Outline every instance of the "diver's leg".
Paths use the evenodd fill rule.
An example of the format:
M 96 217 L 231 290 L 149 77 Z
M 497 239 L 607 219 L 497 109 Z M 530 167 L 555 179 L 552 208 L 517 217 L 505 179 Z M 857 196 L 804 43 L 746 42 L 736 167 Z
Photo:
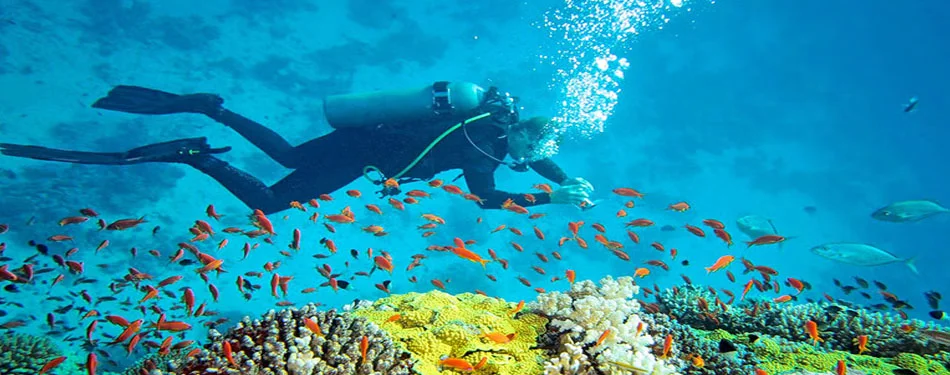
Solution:
M 301 167 L 295 161 L 293 156 L 294 152 L 294 147 L 285 139 L 277 133 L 269 128 L 263 125 L 222 107 L 217 110 L 207 113 L 208 117 L 234 130 L 265 153 L 271 158 L 286 168 L 296 168 Z
M 201 158 L 189 164 L 217 181 L 250 208 L 262 210 L 266 214 L 277 212 L 288 208 L 291 201 L 304 202 L 325 193 L 329 194 L 341 188 L 359 177 L 361 172 L 359 168 L 325 169 L 304 168 L 294 171 L 277 183 L 269 187 L 256 178 L 245 172 L 232 166 L 226 162 L 209 155 Z
M 290 162 L 294 147 L 278 134 L 267 127 L 222 107 L 224 100 L 218 94 L 201 93 L 181 95 L 138 86 L 121 85 L 115 87 L 104 97 L 93 103 L 92 107 L 102 109 L 130 113 L 159 115 L 181 113 L 191 113 L 204 114 L 214 120 L 235 130 L 250 142 L 266 153 L 270 157 L 287 168 L 293 168 L 298 167 Z
M 190 160 L 202 155 L 220 153 L 228 151 L 230 147 L 213 149 L 208 145 L 205 137 L 197 137 L 176 140 L 148 145 L 132 149 L 125 152 L 91 152 L 54 149 L 40 146 L 0 143 L 0 154 L 39 160 L 56 161 L 80 164 L 119 165 L 136 164 L 150 162 L 169 162 L 186 163 Z

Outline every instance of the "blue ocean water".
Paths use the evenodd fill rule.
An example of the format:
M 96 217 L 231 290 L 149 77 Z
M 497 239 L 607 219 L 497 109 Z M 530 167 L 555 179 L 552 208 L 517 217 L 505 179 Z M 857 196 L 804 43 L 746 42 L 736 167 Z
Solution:
M 88 305 L 77 297 L 83 289 L 95 298 L 111 295 L 108 285 L 134 268 L 160 279 L 183 274 L 172 290 L 178 297 L 187 286 L 219 316 L 206 319 L 182 319 L 179 299 L 162 295 L 154 304 L 195 326 L 188 337 L 202 340 L 205 321 L 226 317 L 219 330 L 244 316 L 257 316 L 283 301 L 339 307 L 354 300 L 385 297 L 373 284 L 389 279 L 393 294 L 433 290 L 432 279 L 445 280 L 448 293 L 480 291 L 512 301 L 533 299 L 536 286 L 550 291 L 568 288 L 563 273 L 572 268 L 581 280 L 631 274 L 650 259 L 669 262 L 669 272 L 655 268 L 640 284 L 668 287 L 682 283 L 681 274 L 700 284 L 738 291 L 746 279 L 737 260 L 731 267 L 738 280 L 702 270 L 727 253 L 777 270 L 779 283 L 790 276 L 812 284 L 800 299 L 830 296 L 870 305 L 884 300 L 845 294 L 831 282 L 834 278 L 854 286 L 853 276 L 879 281 L 912 306 L 911 317 L 929 320 L 925 290 L 949 294 L 944 239 L 950 214 L 914 223 L 889 223 L 871 219 L 870 212 L 889 203 L 916 198 L 950 202 L 946 173 L 946 118 L 939 108 L 948 107 L 945 34 L 950 7 L 938 2 L 901 3 L 874 1 L 855 4 L 819 2 L 687 1 L 681 6 L 617 1 L 345 2 L 212 0 L 207 2 L 89 0 L 72 2 L 4 2 L 0 14 L 0 142 L 94 151 L 116 151 L 175 138 L 207 136 L 214 146 L 232 145 L 223 158 L 271 184 L 289 173 L 228 128 L 197 115 L 143 116 L 95 110 L 89 105 L 116 84 L 133 84 L 175 92 L 215 92 L 225 97 L 228 108 L 265 124 L 297 145 L 330 131 L 319 104 L 325 95 L 419 86 L 441 79 L 498 86 L 520 97 L 524 116 L 556 116 L 570 128 L 554 160 L 570 175 L 593 183 L 598 206 L 590 210 L 550 205 L 530 208 L 547 216 L 536 220 L 502 210 L 481 210 L 473 203 L 442 192 L 401 212 L 372 197 L 376 187 L 360 178 L 315 210 L 325 215 L 352 206 L 358 223 L 336 226 L 336 234 L 308 220 L 311 214 L 290 209 L 270 216 L 277 233 L 273 245 L 232 235 L 224 249 L 216 250 L 223 233 L 198 246 L 224 261 L 229 272 L 209 278 L 222 294 L 216 303 L 192 266 L 169 265 L 167 257 L 192 236 L 187 230 L 198 218 L 216 227 L 247 227 L 250 210 L 204 174 L 182 165 L 88 166 L 0 157 L 0 221 L 11 228 L 0 237 L 9 269 L 17 269 L 36 252 L 27 241 L 47 242 L 51 254 L 63 254 L 74 246 L 92 284 L 72 285 L 76 279 L 43 256 L 28 261 L 54 270 L 0 294 L 3 322 L 21 320 L 28 324 L 14 330 L 63 338 L 84 337 L 86 324 L 75 310 L 59 315 L 52 331 L 45 323 L 45 314 L 66 304 L 154 322 L 156 313 L 135 308 L 143 293 L 127 287 L 114 301 Z M 850 266 L 818 257 L 807 249 L 827 242 L 863 242 L 877 245 L 902 258 L 916 257 L 919 275 L 898 263 L 874 268 Z M 345 279 L 372 268 L 366 248 L 392 253 L 395 271 L 355 277 L 347 290 L 300 293 L 325 281 L 314 269 L 327 263 Z M 767 216 L 789 240 L 782 246 L 746 248 L 734 220 L 748 214 Z M 509 270 L 489 262 L 486 271 L 449 253 L 426 251 L 429 245 L 450 245 L 454 237 L 477 241 L 471 248 L 486 257 L 489 247 L 511 263 Z M 123 232 L 97 231 L 93 222 L 61 227 L 57 222 L 89 206 L 108 220 L 145 217 L 148 223 Z M 723 221 L 736 239 L 736 246 L 688 234 L 682 226 L 711 218 Z M 528 193 L 543 177 L 501 168 L 495 173 L 500 190 Z M 264 263 L 281 261 L 278 274 L 292 277 L 288 297 L 270 297 Z M 622 242 L 631 259 L 625 262 L 594 241 L 593 223 L 604 224 L 607 238 Z M 264 272 L 266 277 L 248 279 L 264 287 L 248 303 L 234 286 L 237 274 Z M 586 222 L 581 232 L 591 246 L 583 251 L 572 241 L 559 248 L 556 243 L 576 220 Z M 638 246 L 628 240 L 623 223 L 643 216 L 658 225 L 638 231 L 643 241 Z M 447 221 L 430 237 L 421 238 L 422 213 L 438 214 Z M 632 209 L 610 190 L 629 186 L 646 194 Z M 295 227 L 302 230 L 302 249 L 289 257 L 282 255 Z M 119 370 L 135 361 L 117 347 L 107 370 Z M 313 253 L 327 254 L 319 239 L 332 238 L 341 251 L 327 259 L 313 259 Z M 360 230 L 369 223 L 383 226 L 390 235 L 377 238 Z M 80 363 L 86 356 L 80 340 L 66 346 Z M 676 259 L 649 246 L 655 241 L 679 250 Z M 412 254 L 426 254 L 423 265 L 406 272 Z M 684 200 L 692 206 L 688 212 L 671 212 L 666 206 Z M 240 248 L 245 242 L 262 244 L 243 260 Z M 491 230 L 502 224 L 523 230 L 524 236 Z M 210 203 L 224 216 L 217 222 L 204 215 Z M 60 233 L 75 240 L 51 244 L 45 239 Z M 377 203 L 386 213 L 377 217 L 362 206 Z M 100 324 L 99 332 L 117 336 L 119 328 Z M 920 101 L 910 114 L 903 107 L 914 96 Z M 60 272 L 68 275 L 59 286 L 48 286 Z M 437 176 L 448 182 L 460 173 L 452 170 Z M 363 198 L 346 197 L 348 188 L 363 191 Z M 534 226 L 548 235 L 543 242 L 532 235 Z M 95 253 L 102 239 L 111 245 Z M 540 262 L 537 251 L 553 259 Z M 630 215 L 615 217 L 621 207 Z

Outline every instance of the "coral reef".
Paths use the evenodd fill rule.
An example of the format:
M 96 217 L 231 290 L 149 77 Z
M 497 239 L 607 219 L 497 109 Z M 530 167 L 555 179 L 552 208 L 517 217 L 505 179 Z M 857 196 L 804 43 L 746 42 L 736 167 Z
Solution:
M 711 371 L 718 375 L 746 375 L 754 373 L 754 369 L 758 362 L 754 352 L 745 344 L 749 341 L 720 329 L 712 331 L 701 331 L 672 319 L 664 314 L 641 314 L 641 318 L 649 324 L 649 332 L 656 337 L 664 337 L 670 333 L 678 345 L 679 352 L 689 355 L 697 355 L 705 361 L 702 367 L 683 362 L 681 372 L 686 375 L 695 374 L 707 374 Z M 719 350 L 719 342 L 724 339 L 736 346 L 735 354 L 721 354 Z
M 36 374 L 49 360 L 61 356 L 60 351 L 49 338 L 18 333 L 7 332 L 0 337 L 0 374 Z
M 549 337 L 542 340 L 559 342 L 554 357 L 545 363 L 545 374 L 577 374 L 591 373 L 614 374 L 636 372 L 659 375 L 677 373 L 674 365 L 654 354 L 656 343 L 662 353 L 663 340 L 656 341 L 649 333 L 649 324 L 639 317 L 640 304 L 632 297 L 640 291 L 631 277 L 613 278 L 609 276 L 600 280 L 599 287 L 591 281 L 575 282 L 567 293 L 555 292 L 544 293 L 526 307 L 530 311 L 536 312 L 550 319 L 548 325 Z M 679 357 L 680 349 L 675 343 L 666 355 L 671 358 Z
M 803 370 L 817 372 L 828 372 L 835 368 L 839 360 L 845 361 L 849 370 L 870 375 L 888 375 L 895 374 L 897 369 L 910 370 L 919 375 L 929 374 L 938 375 L 946 375 L 950 374 L 943 366 L 935 361 L 926 359 L 916 354 L 902 353 L 893 358 L 881 358 L 864 355 L 857 355 L 842 351 L 825 351 L 818 347 L 810 344 L 792 342 L 776 337 L 765 336 L 759 339 L 751 345 L 756 355 L 762 362 L 757 366 L 770 373 L 784 373 L 795 370 Z
M 746 333 L 757 332 L 782 337 L 796 341 L 810 340 L 804 328 L 805 323 L 810 320 L 817 322 L 820 336 L 824 341 L 820 345 L 825 349 L 858 353 L 853 341 L 860 335 L 868 335 L 867 354 L 882 357 L 893 357 L 905 352 L 933 355 L 947 349 L 924 339 L 917 334 L 899 329 L 901 325 L 907 324 L 920 328 L 928 327 L 927 323 L 918 320 L 906 321 L 895 314 L 875 312 L 829 303 L 776 304 L 761 300 L 749 299 L 734 304 L 724 311 L 714 303 L 718 297 L 706 289 L 696 286 L 685 285 L 677 287 L 678 292 L 667 289 L 658 294 L 658 304 L 662 312 L 676 317 L 678 322 L 704 330 L 722 329 L 734 333 Z
M 368 322 L 365 318 L 355 317 L 350 314 L 338 314 L 334 311 L 318 311 L 316 305 L 310 304 L 299 309 L 289 308 L 276 312 L 271 310 L 259 320 L 244 319 L 233 329 L 223 335 L 214 330 L 208 331 L 211 343 L 203 353 L 172 369 L 175 374 L 197 374 L 206 373 L 214 369 L 220 374 L 317 374 L 326 375 L 379 374 L 395 375 L 415 373 L 408 353 L 399 350 L 386 333 L 375 324 Z M 361 342 L 365 336 L 368 344 L 365 359 L 361 353 Z M 308 327 L 307 319 L 319 326 L 319 333 Z M 231 354 L 230 359 L 225 353 L 225 346 L 230 346 Z
M 357 305 L 353 311 L 354 315 L 365 317 L 385 329 L 397 343 L 405 347 L 417 362 L 415 368 L 423 374 L 439 374 L 439 359 L 443 356 L 463 359 L 474 365 L 485 359 L 484 367 L 477 371 L 495 374 L 536 374 L 541 372 L 540 360 L 546 355 L 542 349 L 535 349 L 539 335 L 544 333 L 547 320 L 536 314 L 524 312 L 511 316 L 514 305 L 496 298 L 466 293 L 455 296 L 438 291 L 431 291 L 423 294 L 415 293 L 395 295 L 375 301 L 370 305 Z M 496 342 L 486 334 L 500 334 L 500 341 L 510 338 L 509 342 Z

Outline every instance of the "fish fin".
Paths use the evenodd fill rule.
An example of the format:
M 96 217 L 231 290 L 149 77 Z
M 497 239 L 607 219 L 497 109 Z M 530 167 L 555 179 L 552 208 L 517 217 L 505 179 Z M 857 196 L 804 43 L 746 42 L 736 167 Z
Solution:
M 918 270 L 915 264 L 916 258 L 917 257 L 911 257 L 903 261 L 909 269 L 915 274 L 919 274 Z
M 776 234 L 777 235 L 779 233 L 776 228 L 774 224 L 771 219 L 767 219 L 767 221 L 772 229 L 774 234 Z

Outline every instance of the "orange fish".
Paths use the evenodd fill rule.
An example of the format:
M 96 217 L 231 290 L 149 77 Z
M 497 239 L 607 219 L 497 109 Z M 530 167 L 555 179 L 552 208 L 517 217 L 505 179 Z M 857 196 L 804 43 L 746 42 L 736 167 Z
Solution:
M 321 329 L 319 325 L 311 319 L 309 318 L 304 318 L 304 322 L 306 327 L 314 334 L 318 336 L 324 336 Z
M 787 278 L 786 283 L 790 286 L 797 290 L 798 294 L 802 292 L 804 288 L 804 283 L 801 281 L 794 278 Z
M 235 367 L 239 367 L 234 360 L 232 354 L 232 349 L 231 345 L 229 341 L 224 341 L 222 344 L 222 350 L 225 357 L 230 364 Z
M 632 231 L 628 230 L 627 229 L 628 238 L 629 236 L 630 240 L 636 244 L 638 244 L 640 243 L 640 239 L 638 234 Z
M 868 350 L 866 346 L 868 341 L 868 336 L 866 335 L 859 335 L 857 338 L 853 339 L 853 342 L 857 347 L 859 351 L 859 355 L 865 353 L 863 352 L 868 351 Z
M 575 282 L 576 274 L 574 270 L 569 269 L 565 271 L 565 275 L 570 284 L 572 284 Z
M 639 218 L 631 221 L 625 224 L 625 226 L 630 227 L 630 226 L 637 227 L 646 227 L 654 225 L 654 222 L 651 220 L 643 218 Z
M 735 257 L 731 255 L 724 255 L 717 259 L 717 260 L 712 266 L 704 268 L 707 270 L 707 274 L 713 272 L 723 269 L 731 264 L 732 261 L 734 261 Z
M 543 232 L 536 226 L 532 228 L 533 229 L 536 236 L 539 240 L 544 240 L 545 238 L 545 236 Z
M 774 244 L 784 242 L 788 238 L 782 236 L 776 235 L 763 235 L 751 241 L 746 241 L 747 247 L 766 245 Z
M 537 184 L 533 185 L 533 189 L 534 188 L 541 191 L 546 193 L 550 193 L 554 191 L 553 190 L 550 185 L 549 185 L 545 183 L 539 183 L 541 184 Z
M 650 270 L 646 268 L 637 268 L 635 271 L 634 276 L 642 278 L 650 274 Z
M 792 300 L 792 296 L 788 295 L 783 295 L 773 299 L 773 302 L 778 303 L 783 303 Z
M 706 236 L 704 231 L 700 228 L 692 225 L 686 224 L 684 227 L 691 233 L 699 237 L 704 237 Z
M 361 355 L 362 355 L 361 364 L 365 364 L 367 355 L 368 345 L 368 336 L 364 335 L 362 338 L 360 345 Z
M 848 373 L 846 364 L 844 360 L 839 360 L 836 367 L 836 375 L 845 375 Z
M 671 334 L 668 334 L 665 338 L 664 343 L 662 349 L 662 353 L 661 358 L 668 358 L 672 348 L 673 338 Z
M 48 361 L 40 370 L 37 374 L 44 374 L 53 369 L 54 369 L 67 359 L 66 355 L 60 357 L 54 358 Z
M 594 346 L 597 346 L 603 343 L 609 336 L 612 330 L 608 329 L 607 329 L 600 335 L 596 342 Z
M 487 260 L 482 258 L 477 254 L 463 247 L 452 247 L 451 250 L 454 254 L 462 258 L 482 265 L 483 269 L 486 268 L 486 263 L 491 262 L 491 260 Z
M 463 372 L 471 372 L 475 370 L 473 365 L 472 365 L 467 361 L 463 359 L 450 357 L 444 355 L 439 359 L 439 364 L 444 368 L 449 368 L 457 370 Z
M 818 324 L 810 320 L 805 323 L 805 328 L 806 332 L 813 341 L 814 344 L 817 344 L 819 342 L 823 342 L 824 340 L 820 338 L 817 325 Z
M 95 375 L 97 370 L 98 364 L 98 359 L 96 353 L 89 353 L 87 356 L 87 360 L 85 366 L 88 375 Z
M 690 209 L 690 205 L 686 202 L 679 202 L 669 205 L 667 209 L 679 212 L 684 212 Z
M 717 220 L 713 219 L 705 219 L 704 221 L 703 219 L 703 224 L 713 229 L 725 229 L 725 225 L 721 222 Z
M 639 198 L 643 198 L 644 194 L 641 193 L 634 189 L 626 187 L 619 187 L 621 188 L 616 188 L 611 191 L 620 196 Z
M 521 311 L 523 308 L 525 304 L 524 300 L 521 300 L 512 311 L 509 312 L 510 315 L 514 315 Z
M 714 234 L 724 242 L 727 244 L 727 247 L 731 247 L 733 244 L 732 238 L 730 234 L 723 229 L 717 229 L 714 229 Z
M 488 333 L 485 333 L 480 336 L 487 338 L 492 341 L 499 344 L 504 344 L 509 342 L 515 338 L 516 333 L 505 334 L 497 332 L 492 332 Z

